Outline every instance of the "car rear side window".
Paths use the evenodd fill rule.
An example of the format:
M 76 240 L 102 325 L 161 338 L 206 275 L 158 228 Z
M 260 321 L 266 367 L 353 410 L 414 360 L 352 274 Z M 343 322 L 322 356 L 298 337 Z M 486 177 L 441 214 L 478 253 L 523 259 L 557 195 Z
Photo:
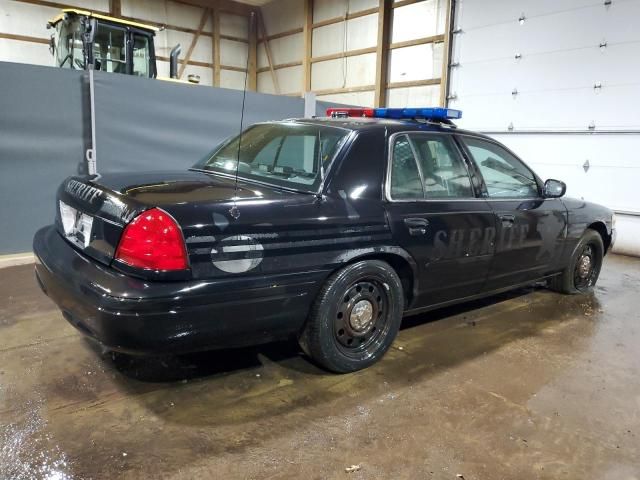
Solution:
M 403 135 L 396 138 L 393 145 L 390 185 L 391 198 L 396 200 L 409 199 L 424 199 L 424 190 L 418 166 L 412 148 L 406 135 Z
M 350 131 L 345 129 L 329 126 L 291 122 L 257 124 L 247 129 L 240 135 L 222 144 L 196 164 L 195 168 L 203 169 L 228 174 L 238 174 L 239 178 L 251 179 L 277 185 L 315 192 L 322 182 L 324 173 L 345 142 Z
M 530 198 L 539 196 L 539 190 L 534 174 L 517 158 L 502 147 L 492 142 L 472 137 L 462 137 L 463 140 L 476 163 L 485 182 L 489 197 L 498 198 Z
M 390 180 L 390 195 L 392 200 L 456 198 L 472 198 L 474 195 L 467 169 L 450 136 L 419 133 L 396 136 L 393 146 Z
M 474 196 L 467 168 L 450 136 L 415 133 L 408 136 L 419 159 L 419 165 L 422 173 L 425 193 L 425 198 L 470 198 Z

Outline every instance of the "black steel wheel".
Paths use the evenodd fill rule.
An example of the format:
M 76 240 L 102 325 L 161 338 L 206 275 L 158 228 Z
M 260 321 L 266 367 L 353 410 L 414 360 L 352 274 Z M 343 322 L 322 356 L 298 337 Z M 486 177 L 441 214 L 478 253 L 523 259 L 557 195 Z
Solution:
M 588 229 L 583 236 L 575 249 L 569 264 L 561 274 L 555 277 L 550 280 L 550 287 L 554 290 L 570 294 L 580 293 L 584 294 L 592 292 L 599 276 L 602 264 L 604 253 L 604 244 L 601 236 L 597 231 Z
M 404 298 L 401 281 L 393 268 L 385 262 L 374 260 L 366 260 L 349 265 L 337 272 L 328 279 L 315 301 L 304 329 L 299 338 L 302 349 L 315 361 L 323 367 L 334 372 L 345 373 L 365 368 L 378 360 L 390 346 L 398 332 L 404 308 Z
M 598 266 L 598 262 L 596 255 L 595 246 L 591 244 L 585 244 L 579 253 L 574 269 L 574 285 L 576 289 L 582 291 L 590 289 L 594 286 L 598 276 L 599 271 Z

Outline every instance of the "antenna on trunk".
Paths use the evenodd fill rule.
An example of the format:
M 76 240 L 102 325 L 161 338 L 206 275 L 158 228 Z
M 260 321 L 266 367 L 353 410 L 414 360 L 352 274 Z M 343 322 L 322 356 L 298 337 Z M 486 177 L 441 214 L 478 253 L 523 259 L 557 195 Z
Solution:
M 240 211 L 236 203 L 238 196 L 238 178 L 240 158 L 240 154 L 242 142 L 244 115 L 248 76 L 249 70 L 249 59 L 250 55 L 247 51 L 247 56 L 243 91 L 240 124 L 240 131 L 238 139 L 238 143 L 236 163 L 234 194 L 233 200 L 234 204 L 229 211 L 229 212 L 234 219 L 238 219 L 240 215 Z M 255 16 L 255 12 L 252 11 L 249 20 L 249 30 L 251 33 Z

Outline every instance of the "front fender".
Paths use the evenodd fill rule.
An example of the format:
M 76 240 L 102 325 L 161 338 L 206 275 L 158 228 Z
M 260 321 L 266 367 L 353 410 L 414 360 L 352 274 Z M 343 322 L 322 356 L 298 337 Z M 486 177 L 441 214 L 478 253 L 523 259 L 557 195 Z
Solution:
M 563 198 L 562 200 L 568 211 L 568 218 L 567 241 L 569 247 L 569 251 L 573 252 L 573 250 L 587 229 L 593 225 L 600 226 L 596 228 L 605 238 L 605 248 L 610 247 L 614 239 L 612 222 L 613 216 L 613 211 L 608 208 L 601 205 L 581 200 L 570 198 Z

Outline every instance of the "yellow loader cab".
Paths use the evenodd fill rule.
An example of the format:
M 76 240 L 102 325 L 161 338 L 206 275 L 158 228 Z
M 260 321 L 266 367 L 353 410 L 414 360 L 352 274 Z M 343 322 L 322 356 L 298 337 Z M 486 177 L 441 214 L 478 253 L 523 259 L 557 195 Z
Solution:
M 157 78 L 157 71 L 154 44 L 154 37 L 159 28 L 154 26 L 104 15 L 79 9 L 64 9 L 60 14 L 48 22 L 47 28 L 54 28 L 56 32 L 51 38 L 50 49 L 55 59 L 55 65 L 59 67 L 83 70 L 93 69 L 102 71 L 132 75 L 150 78 Z M 176 45 L 171 51 L 170 60 L 170 80 L 177 81 L 177 67 L 180 45 Z

